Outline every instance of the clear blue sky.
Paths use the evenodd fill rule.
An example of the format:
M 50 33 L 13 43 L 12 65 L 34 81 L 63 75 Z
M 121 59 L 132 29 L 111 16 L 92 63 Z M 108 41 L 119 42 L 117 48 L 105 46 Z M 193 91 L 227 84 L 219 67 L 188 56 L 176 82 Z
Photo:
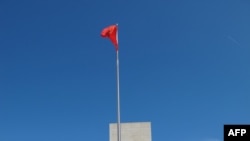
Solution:
M 128 0 L 123 1 L 109 0 L 0 0 L 0 141 L 109 141 L 108 124 L 116 121 L 115 49 L 109 40 L 100 37 L 101 30 L 110 24 L 119 23 L 120 65 L 121 105 L 121 122 L 152 121 L 152 141 L 222 141 L 223 131 L 223 124 L 228 123 L 236 124 L 241 123 L 250 123 L 250 25 L 250 0 L 148 0 L 140 1 Z

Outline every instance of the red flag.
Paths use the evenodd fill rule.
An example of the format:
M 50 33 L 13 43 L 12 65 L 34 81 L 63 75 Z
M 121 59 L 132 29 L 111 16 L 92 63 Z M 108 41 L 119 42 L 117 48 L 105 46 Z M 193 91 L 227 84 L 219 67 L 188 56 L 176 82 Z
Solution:
M 101 36 L 104 38 L 109 38 L 114 45 L 117 52 L 118 48 L 118 25 L 112 25 L 110 26 L 109 26 L 103 29 L 101 33 Z

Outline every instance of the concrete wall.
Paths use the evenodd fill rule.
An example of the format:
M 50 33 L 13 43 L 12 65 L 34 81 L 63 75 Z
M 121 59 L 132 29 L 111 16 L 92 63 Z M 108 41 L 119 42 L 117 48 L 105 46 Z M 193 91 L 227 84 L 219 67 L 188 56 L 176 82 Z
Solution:
M 130 123 L 121 123 L 121 141 L 151 141 L 151 123 L 149 122 L 134 122 Z M 109 126 L 109 141 L 117 141 L 117 124 L 115 123 L 111 123 Z

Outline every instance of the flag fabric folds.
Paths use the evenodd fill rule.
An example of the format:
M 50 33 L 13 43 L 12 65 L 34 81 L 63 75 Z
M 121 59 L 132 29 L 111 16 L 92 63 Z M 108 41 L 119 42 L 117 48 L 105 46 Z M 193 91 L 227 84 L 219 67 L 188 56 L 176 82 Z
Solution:
M 114 44 L 116 51 L 118 51 L 118 25 L 111 25 L 105 28 L 101 31 L 101 36 L 104 38 L 109 38 L 112 43 Z

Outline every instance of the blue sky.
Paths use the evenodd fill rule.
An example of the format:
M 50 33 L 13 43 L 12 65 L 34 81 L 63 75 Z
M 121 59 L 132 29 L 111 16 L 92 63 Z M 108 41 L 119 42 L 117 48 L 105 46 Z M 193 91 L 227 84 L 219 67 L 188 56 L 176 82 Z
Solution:
M 138 1 L 128 0 L 124 1 L 110 0 L 27 0 L 23 1 L 11 0 L 0 0 L 0 125 L 0 141 L 80 141 L 84 140 L 97 141 L 109 141 L 108 123 L 116 122 L 116 100 L 115 51 L 113 45 L 107 40 L 100 37 L 101 30 L 110 24 L 119 23 L 120 67 L 121 102 L 121 121 L 126 122 L 152 121 L 152 141 L 223 141 L 223 124 L 242 124 L 250 123 L 250 54 L 250 17 L 250 2 L 246 0 L 150 0 Z

